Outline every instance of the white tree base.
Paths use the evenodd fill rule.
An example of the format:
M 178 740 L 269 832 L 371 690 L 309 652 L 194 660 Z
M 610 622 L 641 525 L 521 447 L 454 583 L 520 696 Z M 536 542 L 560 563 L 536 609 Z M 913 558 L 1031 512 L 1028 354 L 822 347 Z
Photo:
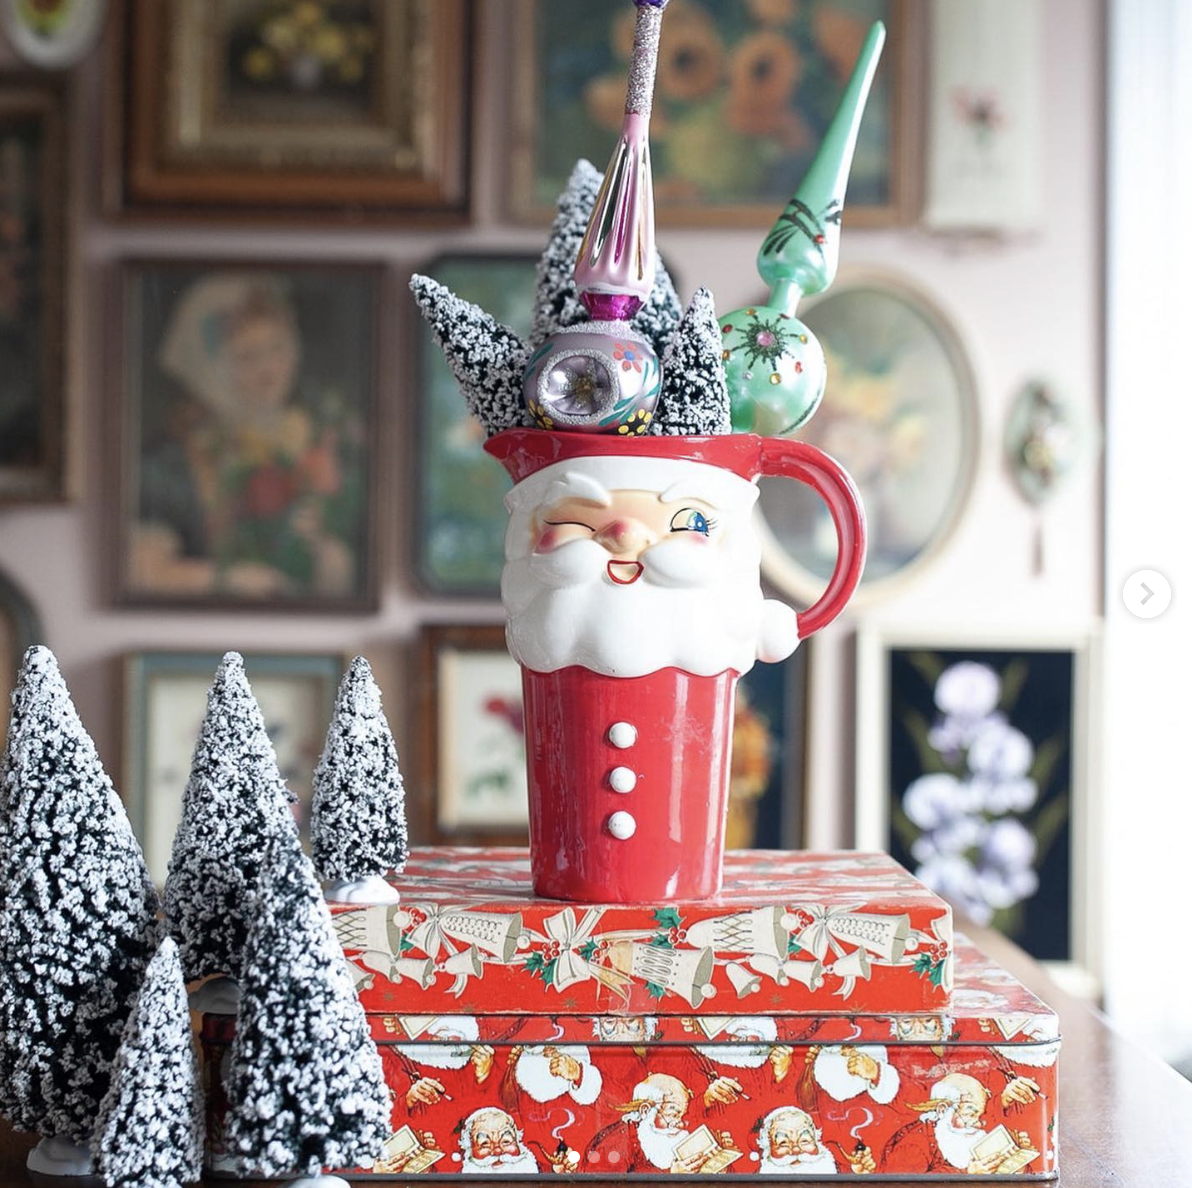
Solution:
M 28 1170 L 46 1176 L 74 1177 L 94 1175 L 94 1167 L 89 1147 L 75 1143 L 61 1136 L 49 1136 L 42 1138 L 29 1153 L 26 1163 Z
M 400 900 L 400 895 L 396 888 L 381 876 L 370 876 L 357 880 L 332 882 L 327 888 L 324 895 L 329 902 L 360 905 L 377 904 L 397 904 Z
M 210 1014 L 219 1014 L 234 1015 L 238 1013 L 240 1001 L 240 992 L 238 984 L 231 978 L 221 975 L 209 980 L 189 995 L 188 1003 L 191 1010 Z
M 351 1188 L 350 1184 L 343 1178 L 332 1175 L 317 1175 L 304 1177 L 291 1181 L 288 1188 Z

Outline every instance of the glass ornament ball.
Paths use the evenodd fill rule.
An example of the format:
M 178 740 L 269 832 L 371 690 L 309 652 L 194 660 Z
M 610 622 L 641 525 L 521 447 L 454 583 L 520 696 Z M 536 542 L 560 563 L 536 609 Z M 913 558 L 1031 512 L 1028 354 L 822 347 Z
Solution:
M 523 397 L 533 423 L 538 428 L 638 436 L 648 431 L 661 390 L 661 370 L 656 353 L 647 341 L 620 322 L 588 322 L 560 330 L 544 342 L 529 359 L 523 381 Z
M 731 404 L 732 431 L 775 437 L 793 432 L 813 415 L 823 396 L 826 380 L 826 365 L 821 345 L 807 326 L 796 317 L 775 307 L 758 306 L 735 310 L 720 319 L 723 358 Z

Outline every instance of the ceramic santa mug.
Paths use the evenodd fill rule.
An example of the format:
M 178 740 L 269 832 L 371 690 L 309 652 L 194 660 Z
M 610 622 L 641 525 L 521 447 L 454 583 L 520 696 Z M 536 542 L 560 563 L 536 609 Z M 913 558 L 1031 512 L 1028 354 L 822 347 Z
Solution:
M 505 465 L 515 483 L 505 500 L 511 516 L 502 583 L 509 650 L 522 667 L 529 785 L 531 860 L 537 894 L 584 902 L 657 902 L 714 895 L 721 885 L 736 683 L 758 661 L 778 662 L 843 611 L 861 576 L 865 551 L 865 519 L 854 483 L 836 461 L 806 442 L 750 435 L 621 437 L 512 428 L 489 439 L 485 448 Z M 762 596 L 759 543 L 752 519 L 759 477 L 787 477 L 811 486 L 829 507 L 838 537 L 837 563 L 823 596 L 803 613 Z

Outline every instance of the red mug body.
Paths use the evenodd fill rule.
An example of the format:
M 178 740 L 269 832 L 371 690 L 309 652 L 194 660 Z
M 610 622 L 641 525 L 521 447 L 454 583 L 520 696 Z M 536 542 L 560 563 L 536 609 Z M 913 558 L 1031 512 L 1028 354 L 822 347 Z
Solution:
M 522 665 L 529 790 L 531 863 L 537 894 L 584 903 L 661 902 L 712 897 L 721 887 L 736 682 L 757 658 L 780 658 L 842 611 L 860 578 L 865 542 L 863 513 L 854 485 L 837 463 L 807 443 L 753 436 L 624 438 L 512 429 L 492 438 L 487 446 L 515 478 L 503 594 L 509 617 L 509 649 Z M 591 491 L 593 539 L 599 539 L 600 482 L 635 499 L 646 493 L 681 507 L 706 479 L 709 506 L 719 492 L 735 504 L 722 531 L 736 533 L 746 548 L 725 556 L 743 560 L 742 602 L 758 620 L 754 631 L 701 612 L 697 594 L 663 571 L 655 590 L 618 594 L 625 573 L 634 581 L 633 561 L 613 560 L 594 605 L 603 609 L 584 634 L 565 608 L 553 604 L 549 576 L 538 591 L 527 564 L 531 532 L 551 521 L 548 508 L 566 490 Z M 839 541 L 837 567 L 822 598 L 802 613 L 762 599 L 751 507 L 754 481 L 762 475 L 788 476 L 813 487 L 831 510 Z M 524 611 L 537 598 L 546 606 L 535 618 Z M 553 636 L 566 640 L 567 647 L 551 648 Z M 704 631 L 712 643 L 689 642 Z M 600 550 L 588 543 L 588 560 Z

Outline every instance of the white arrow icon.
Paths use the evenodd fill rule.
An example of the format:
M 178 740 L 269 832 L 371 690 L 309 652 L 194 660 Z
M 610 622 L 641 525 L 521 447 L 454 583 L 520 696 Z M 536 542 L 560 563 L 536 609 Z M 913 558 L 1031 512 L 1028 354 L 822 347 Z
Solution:
M 1146 591 L 1146 596 L 1141 601 L 1141 605 L 1145 606 L 1149 599 L 1154 596 L 1154 591 L 1144 583 L 1141 583 L 1143 591 Z
M 1172 596 L 1171 586 L 1166 577 L 1154 570 L 1144 569 L 1131 574 L 1124 585 L 1122 591 L 1123 602 L 1130 613 L 1139 619 L 1153 619 L 1163 614 L 1170 604 Z

